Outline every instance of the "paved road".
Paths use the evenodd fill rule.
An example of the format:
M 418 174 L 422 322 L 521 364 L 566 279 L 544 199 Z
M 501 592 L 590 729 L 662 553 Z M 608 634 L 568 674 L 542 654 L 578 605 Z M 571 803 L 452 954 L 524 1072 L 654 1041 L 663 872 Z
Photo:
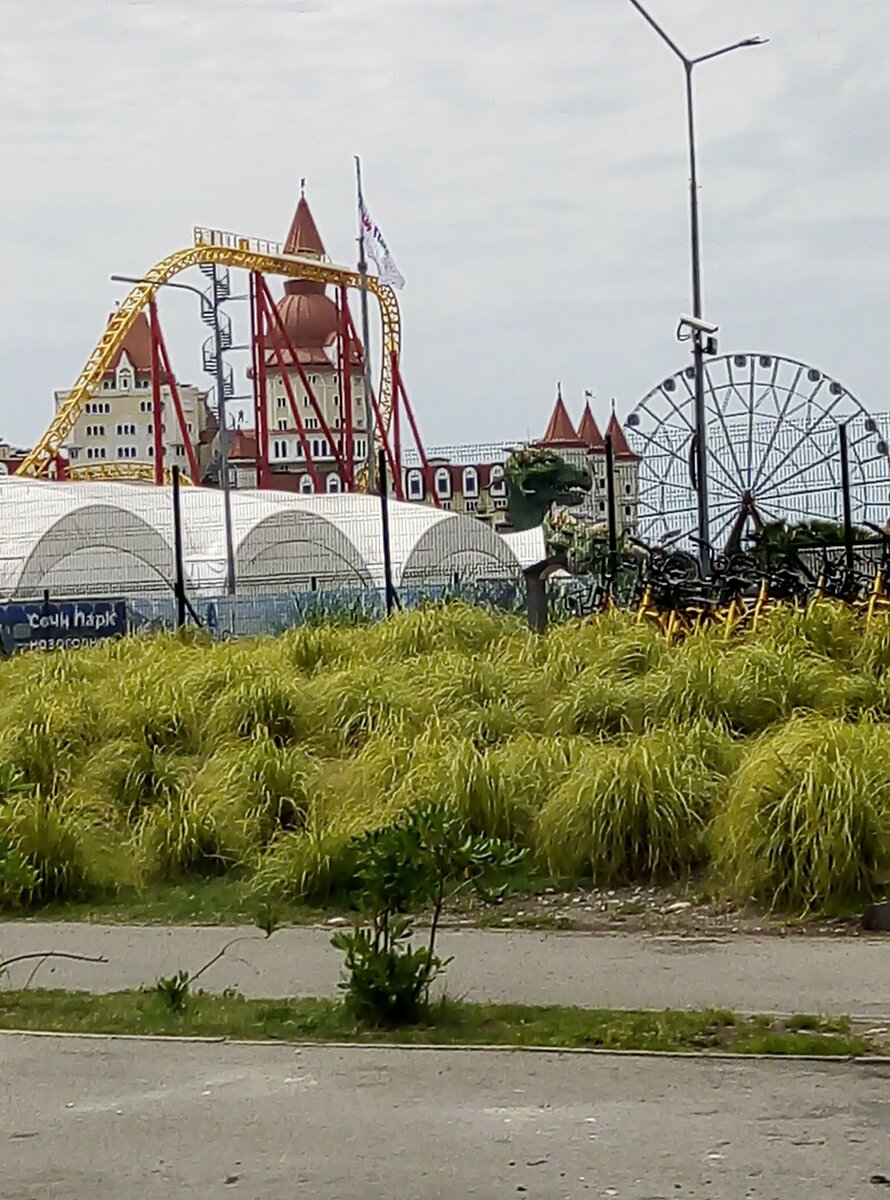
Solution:
M 518 1200 L 574 1200 L 581 1197 L 614 1197 L 620 1200 L 872 1200 L 888 1193 L 870 1177 L 890 1174 L 890 1067 L 619 1058 L 543 1054 L 314 1048 L 44 1038 L 2 1034 L 0 1044 L 4 1083 L 0 1093 L 1 1197 L 5 1200 L 118 1200 L 122 1197 L 254 1200 L 423 1200 L 514 1197 Z
M 443 934 L 441 952 L 455 957 L 446 977 L 449 993 L 470 999 L 623 1008 L 676 1008 L 718 1006 L 753 1012 L 820 1012 L 890 1019 L 890 938 L 731 938 L 722 941 L 536 932 L 468 930 Z M 0 958 L 35 950 L 53 949 L 108 956 L 107 966 L 62 962 L 41 967 L 36 985 L 110 991 L 143 985 L 183 968 L 194 972 L 231 938 L 246 937 L 202 977 L 201 985 L 212 991 L 233 987 L 250 996 L 335 995 L 340 958 L 330 945 L 330 929 L 304 928 L 280 930 L 267 941 L 261 934 L 241 929 L 174 927 L 135 927 L 9 922 L 0 924 Z M 22 983 L 33 963 L 11 968 L 10 983 Z

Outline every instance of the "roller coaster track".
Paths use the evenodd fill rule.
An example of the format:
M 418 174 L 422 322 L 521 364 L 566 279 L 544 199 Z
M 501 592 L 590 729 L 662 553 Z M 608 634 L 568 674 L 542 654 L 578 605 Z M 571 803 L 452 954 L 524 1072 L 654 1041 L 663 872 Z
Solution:
M 204 228 L 195 228 L 195 245 L 172 253 L 150 269 L 111 316 L 103 334 L 56 415 L 37 444 L 18 467 L 17 475 L 45 477 L 86 405 L 100 389 L 103 377 L 110 367 L 121 344 L 140 313 L 163 285 L 181 272 L 205 263 L 359 289 L 362 280 L 357 271 L 316 260 L 284 254 L 280 244 Z M 378 400 L 384 430 L 377 433 L 378 440 L 389 434 L 393 399 L 392 354 L 400 351 L 400 315 L 394 291 L 373 276 L 367 276 L 367 288 L 377 297 L 381 321 L 382 363 Z M 72 478 L 133 479 L 151 478 L 151 464 L 99 463 L 72 471 Z
M 154 483 L 155 472 L 153 463 L 125 462 L 106 462 L 101 461 L 69 468 L 68 478 L 75 481 L 121 481 Z M 172 468 L 164 467 L 164 482 L 168 485 L 173 484 Z M 185 486 L 192 486 L 192 479 L 184 471 L 180 476 L 180 485 Z

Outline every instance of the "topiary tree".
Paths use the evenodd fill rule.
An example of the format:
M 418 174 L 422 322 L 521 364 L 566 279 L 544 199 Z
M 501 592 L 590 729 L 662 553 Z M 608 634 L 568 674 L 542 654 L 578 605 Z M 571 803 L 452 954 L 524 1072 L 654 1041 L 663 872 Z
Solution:
M 582 503 L 592 486 L 591 474 L 585 469 L 572 465 L 554 451 L 531 447 L 514 452 L 509 458 L 506 469 L 508 511 L 513 528 L 518 531 L 531 529 L 541 525 L 554 506 L 574 507 Z

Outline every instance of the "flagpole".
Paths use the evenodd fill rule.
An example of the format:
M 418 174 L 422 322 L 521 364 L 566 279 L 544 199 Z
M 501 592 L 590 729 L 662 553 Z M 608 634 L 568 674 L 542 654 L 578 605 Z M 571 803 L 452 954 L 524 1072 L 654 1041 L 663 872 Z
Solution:
M 367 276 L 367 265 L 364 228 L 362 217 L 364 209 L 362 186 L 360 157 L 356 155 L 355 160 L 358 209 L 359 241 L 359 258 L 358 267 L 361 283 L 361 303 L 362 335 L 364 350 L 364 383 L 365 421 L 367 437 L 366 458 L 369 492 L 375 491 L 375 446 L 373 413 L 371 401 L 372 389 L 370 351 Z

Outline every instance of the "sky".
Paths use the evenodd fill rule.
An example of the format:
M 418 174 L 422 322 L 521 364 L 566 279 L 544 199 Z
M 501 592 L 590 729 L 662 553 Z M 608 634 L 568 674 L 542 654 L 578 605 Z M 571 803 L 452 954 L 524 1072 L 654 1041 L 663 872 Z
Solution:
M 50 419 L 54 390 L 71 386 L 122 291 L 110 274 L 139 274 L 173 250 L 191 244 L 194 224 L 278 240 L 286 235 L 302 178 L 330 257 L 349 266 L 356 260 L 353 154 L 362 155 L 368 204 L 405 276 L 403 373 L 427 444 L 509 440 L 543 433 L 558 379 L 570 411 L 578 415 L 588 388 L 603 420 L 613 399 L 622 414 L 662 379 L 688 364 L 688 348 L 675 342 L 677 314 L 689 310 L 688 174 L 682 68 L 626 0 L 62 0 L 0 0 L 0 439 L 30 445 Z M 782 354 L 811 363 L 843 382 L 871 411 L 886 410 L 884 355 L 890 314 L 889 4 L 877 0 L 648 0 L 652 11 L 690 55 L 757 34 L 771 42 L 701 66 L 696 75 L 706 316 L 720 324 L 722 351 Z M 205 332 L 188 294 L 166 293 L 160 311 L 177 374 L 201 383 L 200 344 Z M 246 304 L 231 307 L 238 341 L 249 334 Z

